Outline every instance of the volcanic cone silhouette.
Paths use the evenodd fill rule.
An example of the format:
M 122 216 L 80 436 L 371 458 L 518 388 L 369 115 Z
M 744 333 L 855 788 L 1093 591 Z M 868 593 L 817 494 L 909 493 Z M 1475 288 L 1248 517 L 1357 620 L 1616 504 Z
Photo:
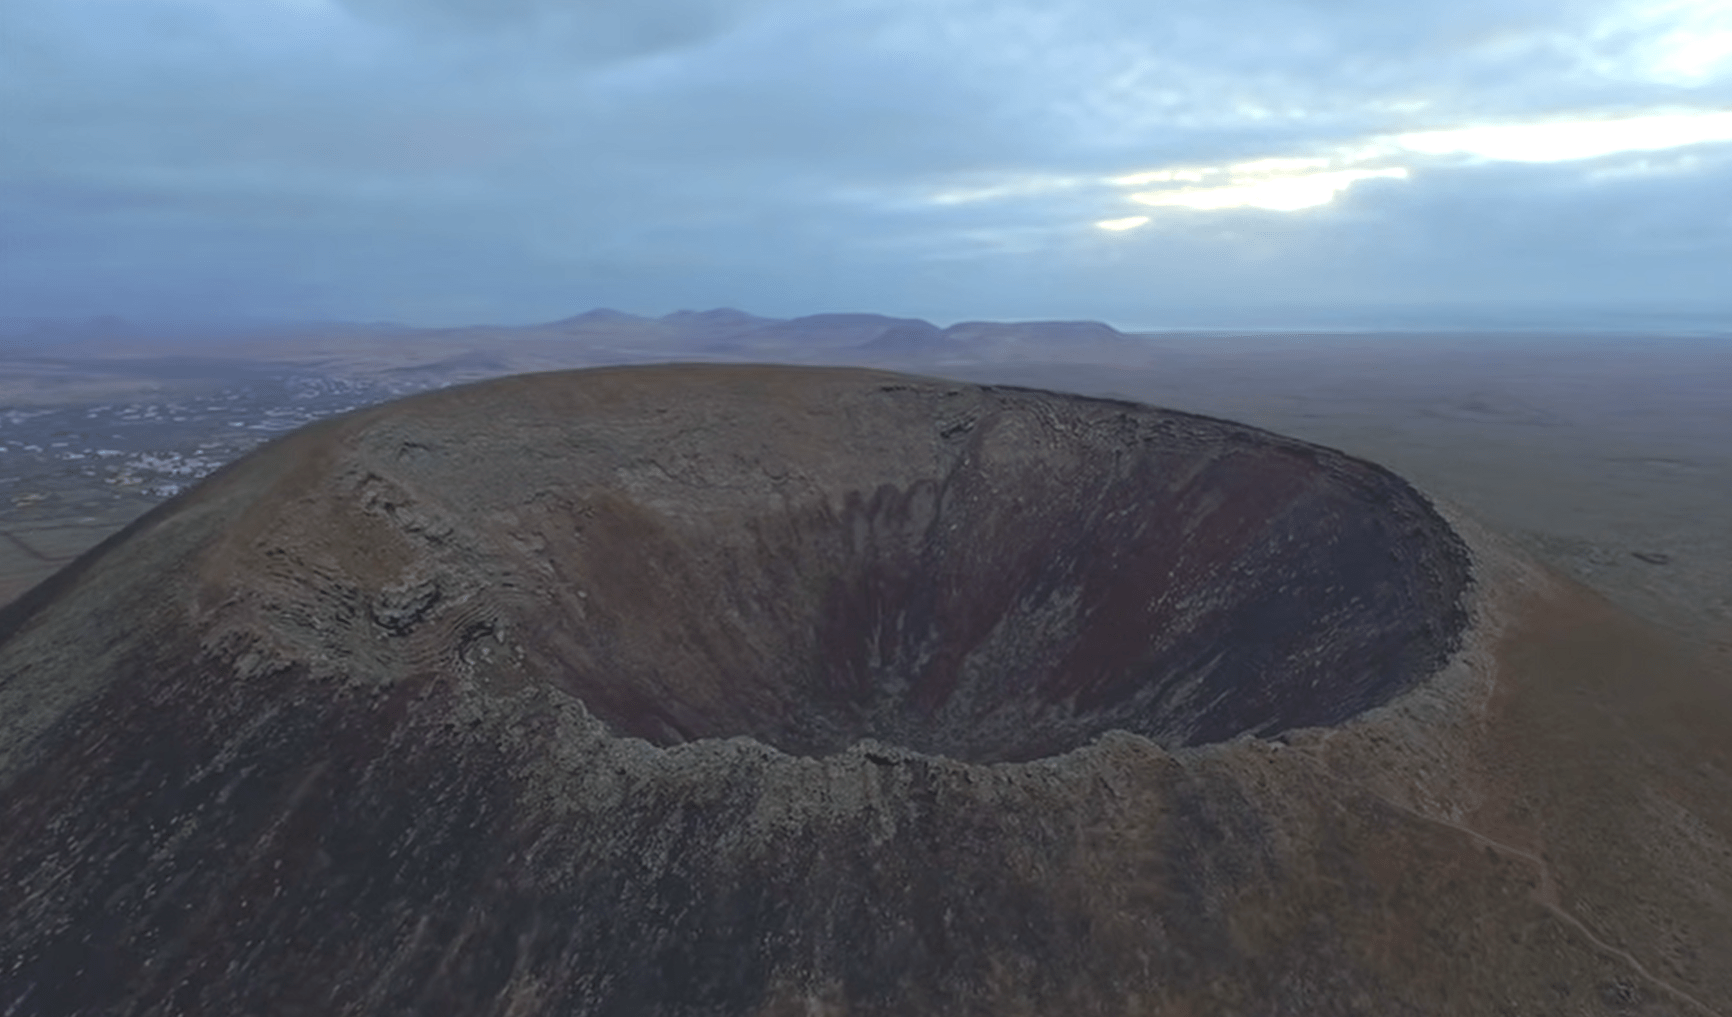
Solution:
M 1381 467 L 1246 426 L 1137 405 L 856 370 L 672 365 L 521 376 L 427 394 L 308 427 L 250 456 L 142 519 L 0 615 L 0 1014 L 1281 1014 L 1732 1013 L 1732 711 L 1727 682 L 1659 634 L 1537 566 Z

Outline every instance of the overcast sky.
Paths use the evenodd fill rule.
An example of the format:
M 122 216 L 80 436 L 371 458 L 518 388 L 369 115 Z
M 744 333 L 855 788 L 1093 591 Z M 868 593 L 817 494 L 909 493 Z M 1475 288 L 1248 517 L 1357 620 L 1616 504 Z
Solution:
M 1568 323 L 1601 314 L 1732 318 L 1732 0 L 1263 0 L 5 0 L 0 5 L 0 315 L 96 315 L 381 320 L 423 324 L 544 321 L 602 305 L 645 314 L 733 305 L 765 316 L 868 310 L 933 319 L 1094 317 L 1126 327 L 1523 316 Z

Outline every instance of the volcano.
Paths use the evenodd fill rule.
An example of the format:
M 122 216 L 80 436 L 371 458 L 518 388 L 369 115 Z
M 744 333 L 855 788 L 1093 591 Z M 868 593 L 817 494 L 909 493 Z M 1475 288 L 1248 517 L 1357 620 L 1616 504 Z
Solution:
M 1674 640 L 1526 559 L 1495 534 L 1377 465 L 1251 427 L 1137 404 L 852 369 L 673 365 L 524 375 L 430 393 L 309 426 L 243 459 L 144 517 L 0 614 L 0 1014 L 1279 1014 L 1732 1013 L 1732 682 Z

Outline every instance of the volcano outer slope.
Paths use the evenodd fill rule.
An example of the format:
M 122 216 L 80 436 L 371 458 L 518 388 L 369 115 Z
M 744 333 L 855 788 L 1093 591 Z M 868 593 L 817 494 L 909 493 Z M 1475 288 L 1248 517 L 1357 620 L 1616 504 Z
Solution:
M 1539 567 L 1444 505 L 1472 575 L 1456 626 L 1446 601 L 1426 607 L 1387 668 L 1370 667 L 1345 702 L 1360 712 L 1294 725 L 1285 711 L 1238 718 L 1219 742 L 1198 710 L 1113 714 L 1105 731 L 1055 725 L 1043 706 L 1022 718 L 1057 733 L 1049 746 L 978 741 L 866 711 L 860 741 L 832 713 L 801 718 L 783 687 L 754 690 L 722 729 L 700 729 L 718 690 L 692 689 L 645 665 L 625 691 L 550 678 L 555 653 L 657 646 L 616 617 L 608 639 L 572 645 L 588 600 L 659 602 L 634 589 L 592 590 L 536 574 L 590 518 L 607 521 L 595 544 L 656 571 L 641 517 L 492 482 L 521 472 L 499 452 L 565 461 L 552 439 L 620 402 L 687 437 L 615 463 L 612 484 L 630 504 L 676 520 L 694 488 L 710 499 L 773 497 L 789 477 L 775 448 L 890 397 L 926 407 L 902 416 L 922 437 L 859 428 L 849 464 L 920 473 L 919 458 L 1000 435 L 994 408 L 1037 396 L 867 372 L 667 368 L 509 379 L 370 410 L 297 432 L 150 514 L 0 615 L 0 1013 L 976 1013 L 1247 1014 L 1732 1013 L 1732 684 L 1656 630 Z M 1044 395 L 1037 431 L 1160 411 Z M 1361 469 L 1327 451 L 1255 432 L 1251 448 Z M 712 441 L 751 407 L 758 445 Z M 1412 604 L 1450 586 L 1444 554 L 1437 582 L 1405 588 Z M 747 492 L 713 482 L 754 472 L 766 479 Z M 1180 717 L 1137 735 L 1117 724 Z

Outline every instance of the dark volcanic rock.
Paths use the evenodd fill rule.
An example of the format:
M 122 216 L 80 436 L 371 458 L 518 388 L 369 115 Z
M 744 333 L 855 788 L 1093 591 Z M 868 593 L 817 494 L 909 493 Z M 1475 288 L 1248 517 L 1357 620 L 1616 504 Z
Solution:
M 671 323 L 685 325 L 701 325 L 715 327 L 728 326 L 742 329 L 756 327 L 771 323 L 777 319 L 764 318 L 733 308 L 718 308 L 700 312 L 685 310 L 677 311 L 663 316 L 660 320 Z
M 1280 1013 L 1709 1012 L 1727 998 L 1732 868 L 1727 695 L 1651 634 L 1520 561 L 1377 466 L 1235 424 L 1121 403 L 848 370 L 668 366 L 517 377 L 417 397 L 307 428 L 211 477 L 0 614 L 0 1014 L 568 1014 Z
M 1130 338 L 1111 326 L 1097 321 L 1056 321 L 1000 322 L 970 321 L 953 324 L 944 330 L 946 336 L 959 340 L 976 341 L 994 338 L 1012 340 L 1023 339 L 1060 345 L 1073 344 L 1123 344 L 1131 342 Z
M 927 338 L 938 338 L 942 333 L 936 326 L 920 319 L 891 317 L 872 313 L 826 313 L 767 323 L 746 334 L 746 341 L 768 345 L 790 344 L 807 349 L 866 347 L 876 342 L 885 342 L 890 350 L 905 350 L 912 344 Z
M 643 322 L 650 319 L 609 308 L 597 308 L 582 313 L 552 322 L 542 327 L 551 329 L 578 328 L 610 324 Z

